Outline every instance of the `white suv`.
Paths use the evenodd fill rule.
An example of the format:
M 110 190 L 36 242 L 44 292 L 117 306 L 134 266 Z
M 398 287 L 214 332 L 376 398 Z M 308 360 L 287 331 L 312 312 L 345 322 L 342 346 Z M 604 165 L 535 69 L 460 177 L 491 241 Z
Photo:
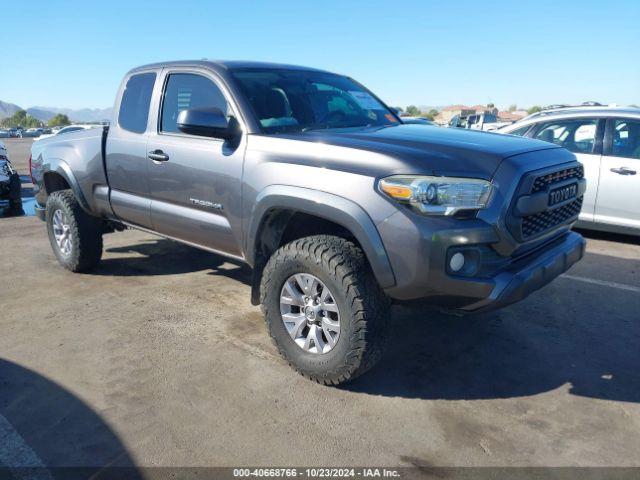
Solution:
M 530 137 L 560 145 L 574 153 L 584 166 L 587 188 L 577 227 L 640 235 L 640 108 L 600 107 L 573 107 L 539 112 L 496 131 L 500 133 Z

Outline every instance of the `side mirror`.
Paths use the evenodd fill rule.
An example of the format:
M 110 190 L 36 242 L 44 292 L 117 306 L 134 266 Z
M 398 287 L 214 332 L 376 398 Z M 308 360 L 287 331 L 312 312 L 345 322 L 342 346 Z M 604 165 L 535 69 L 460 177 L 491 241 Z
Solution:
M 239 133 L 239 126 L 236 119 L 232 116 L 227 121 L 226 115 L 218 108 L 212 106 L 207 108 L 197 108 L 182 110 L 179 114 L 177 120 L 177 126 L 180 131 L 187 134 L 224 139 L 229 140 L 236 138 Z

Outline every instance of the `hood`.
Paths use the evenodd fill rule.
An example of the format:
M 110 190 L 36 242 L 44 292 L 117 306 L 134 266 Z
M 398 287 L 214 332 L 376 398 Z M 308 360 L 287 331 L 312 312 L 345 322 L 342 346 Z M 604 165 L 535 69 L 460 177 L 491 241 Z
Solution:
M 392 173 L 411 174 L 428 174 L 482 178 L 490 181 L 500 164 L 505 158 L 528 152 L 561 148 L 550 143 L 519 137 L 487 132 L 413 124 L 405 124 L 384 128 L 372 128 L 360 130 L 319 130 L 293 135 L 277 135 L 293 140 L 320 143 L 374 152 L 393 158 L 395 161 L 386 166 L 368 164 L 369 173 L 372 168 L 388 174 Z

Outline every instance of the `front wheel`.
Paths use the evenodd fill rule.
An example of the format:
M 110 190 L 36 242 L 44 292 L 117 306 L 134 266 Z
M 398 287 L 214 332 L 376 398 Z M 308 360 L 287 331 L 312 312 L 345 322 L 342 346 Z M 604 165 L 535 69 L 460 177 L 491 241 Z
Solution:
M 352 380 L 372 367 L 381 358 L 386 332 L 389 301 L 378 285 L 361 249 L 352 242 L 339 237 L 318 235 L 296 240 L 278 249 L 269 260 L 263 272 L 261 287 L 261 302 L 270 334 L 279 351 L 292 367 L 309 379 L 328 385 L 337 385 Z
M 85 213 L 80 206 L 71 190 L 54 191 L 49 197 L 46 206 L 46 221 L 49 240 L 52 248 L 60 264 L 67 269 L 74 272 L 85 272 L 90 270 L 98 264 L 101 258 L 103 245 L 102 238 L 102 224 L 100 220 Z

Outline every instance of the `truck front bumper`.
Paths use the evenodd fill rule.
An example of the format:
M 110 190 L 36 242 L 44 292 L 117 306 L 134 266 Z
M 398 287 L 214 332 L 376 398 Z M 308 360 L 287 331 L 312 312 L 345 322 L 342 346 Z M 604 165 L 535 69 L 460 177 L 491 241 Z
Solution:
M 582 236 L 569 230 L 569 226 L 564 227 L 549 238 L 532 246 L 520 246 L 511 255 L 503 256 L 491 247 L 501 241 L 496 228 L 480 220 L 459 220 L 434 217 L 424 221 L 405 215 L 394 215 L 378 226 L 396 278 L 396 285 L 384 290 L 395 302 L 416 301 L 439 305 L 464 312 L 481 312 L 502 307 L 518 301 L 550 282 L 556 277 L 566 271 L 583 257 L 586 243 Z M 476 261 L 475 268 L 452 272 L 450 266 L 452 255 L 460 251 Z
M 518 261 L 510 268 L 498 274 L 489 281 L 492 285 L 491 292 L 487 297 L 472 304 L 462 307 L 461 311 L 472 312 L 479 312 L 491 310 L 509 305 L 524 299 L 530 294 L 544 286 L 566 271 L 584 256 L 586 246 L 586 242 L 582 236 L 574 232 L 569 232 L 551 246 Z

